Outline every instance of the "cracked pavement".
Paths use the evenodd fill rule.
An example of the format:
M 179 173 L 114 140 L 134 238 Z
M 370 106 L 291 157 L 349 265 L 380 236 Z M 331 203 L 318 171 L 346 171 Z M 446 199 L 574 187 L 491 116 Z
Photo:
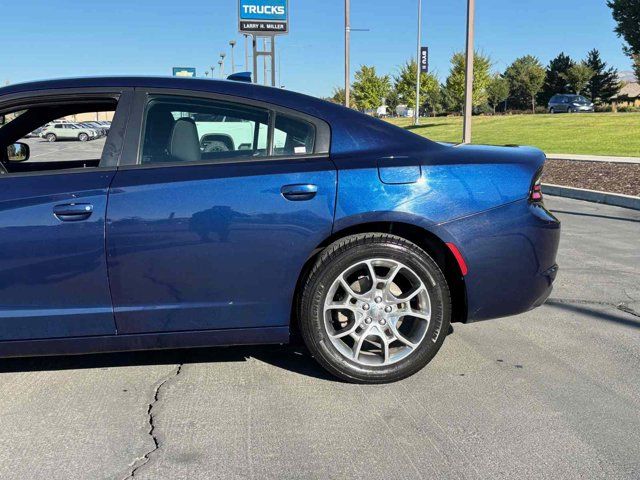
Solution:
M 546 203 L 564 222 L 559 264 L 561 268 L 553 295 L 545 306 L 521 316 L 469 325 L 456 325 L 435 360 L 418 375 L 394 385 L 358 387 L 333 381 L 303 353 L 289 347 L 251 347 L 52 358 L 0 360 L 0 479 L 195 479 L 418 478 L 475 479 L 496 478 L 569 479 L 640 478 L 640 224 L 640 212 L 552 197 Z

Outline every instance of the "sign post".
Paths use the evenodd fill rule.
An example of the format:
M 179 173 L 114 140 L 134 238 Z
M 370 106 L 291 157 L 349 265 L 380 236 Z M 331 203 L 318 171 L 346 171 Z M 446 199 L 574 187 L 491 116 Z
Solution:
M 258 83 L 258 56 L 270 57 L 271 63 L 271 85 L 276 87 L 276 67 L 275 36 L 289 33 L 289 15 L 288 0 L 238 0 L 239 16 L 239 33 L 253 36 L 253 75 L 254 83 Z M 268 38 L 270 48 L 258 51 L 258 37 Z

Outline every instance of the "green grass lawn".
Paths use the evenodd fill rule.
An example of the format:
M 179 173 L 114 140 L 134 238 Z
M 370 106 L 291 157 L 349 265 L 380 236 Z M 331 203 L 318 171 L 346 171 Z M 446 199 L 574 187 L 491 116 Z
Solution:
M 597 113 L 595 114 L 580 114 L 483 116 L 473 117 L 473 143 L 500 145 L 512 144 L 536 146 L 547 153 L 625 156 L 633 156 L 640 157 L 640 113 Z M 412 119 L 388 119 L 394 124 L 411 129 L 413 132 L 436 141 L 460 142 L 462 134 L 462 117 L 437 117 L 435 118 L 422 118 L 420 127 L 414 128 Z

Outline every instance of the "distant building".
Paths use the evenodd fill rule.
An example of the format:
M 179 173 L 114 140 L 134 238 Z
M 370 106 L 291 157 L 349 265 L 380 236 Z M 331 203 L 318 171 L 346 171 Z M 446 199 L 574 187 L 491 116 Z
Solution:
M 414 109 L 410 108 L 406 105 L 398 105 L 396 108 L 396 114 L 400 117 L 406 117 L 406 118 L 415 116 L 414 115 Z
M 630 82 L 623 87 L 618 94 L 612 97 L 612 106 L 615 112 L 619 107 L 630 106 L 640 107 L 640 83 L 636 82 Z

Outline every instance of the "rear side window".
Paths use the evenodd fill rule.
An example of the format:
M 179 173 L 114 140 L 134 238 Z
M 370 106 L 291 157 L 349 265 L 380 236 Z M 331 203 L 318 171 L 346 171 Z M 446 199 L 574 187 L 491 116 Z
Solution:
M 277 156 L 293 156 L 313 153 L 314 149 L 315 135 L 315 128 L 312 124 L 305 121 L 277 113 L 275 121 L 274 140 L 273 154 Z
M 150 102 L 147 108 L 142 149 L 142 164 L 159 163 L 192 162 L 252 157 L 265 157 L 268 153 L 269 111 L 244 105 L 218 101 L 196 100 L 174 97 L 159 97 Z
M 307 155 L 315 152 L 316 128 L 312 123 L 292 116 L 275 112 L 269 109 L 225 101 L 180 97 L 158 96 L 151 100 L 146 108 L 141 157 L 141 164 L 196 162 L 220 162 L 239 159 Z

